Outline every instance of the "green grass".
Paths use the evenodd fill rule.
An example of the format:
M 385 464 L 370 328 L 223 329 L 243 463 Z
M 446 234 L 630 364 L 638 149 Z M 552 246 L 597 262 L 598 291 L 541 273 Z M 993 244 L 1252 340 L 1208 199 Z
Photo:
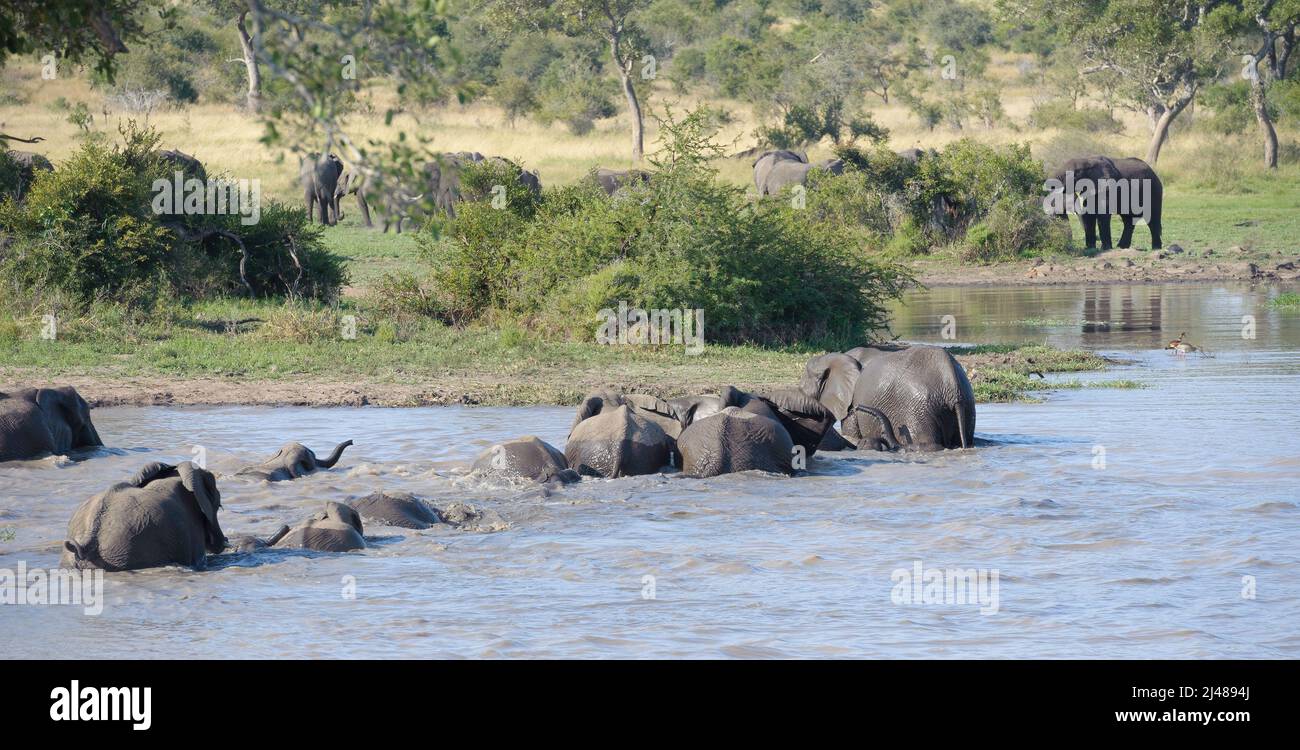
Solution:
M 376 228 L 368 229 L 361 225 L 359 213 L 355 208 L 355 199 L 349 199 L 343 209 L 345 218 L 338 226 L 327 229 L 324 235 L 325 248 L 347 260 L 351 286 L 366 288 L 385 274 L 406 272 L 419 274 L 425 269 L 420 260 L 413 233 L 408 231 L 399 235 L 392 231 L 385 233 Z
M 1295 310 L 1300 309 L 1300 293 L 1290 292 L 1285 292 L 1274 297 L 1267 302 L 1270 308 L 1281 310 Z

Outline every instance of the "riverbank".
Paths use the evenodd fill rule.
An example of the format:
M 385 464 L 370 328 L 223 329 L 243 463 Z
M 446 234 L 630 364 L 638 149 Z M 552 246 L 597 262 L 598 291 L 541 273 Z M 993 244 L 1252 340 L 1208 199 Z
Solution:
M 1236 245 L 1224 250 L 1185 250 L 1175 244 L 1161 251 L 1118 249 L 1083 257 L 1056 256 L 982 265 L 960 263 L 948 257 L 920 258 L 909 264 L 918 282 L 926 286 L 1055 285 L 1086 283 L 1097 284 L 1241 281 L 1271 283 L 1286 283 L 1300 280 L 1300 251 L 1253 251 Z
M 604 387 L 668 398 L 717 390 L 726 384 L 753 391 L 796 387 L 806 361 L 817 352 L 713 346 L 697 357 L 675 352 L 634 351 L 586 344 L 536 343 L 521 348 L 504 344 L 490 332 L 479 332 L 479 350 L 468 353 L 459 349 L 472 333 L 450 333 L 454 342 L 335 342 L 304 356 L 300 346 L 285 344 L 279 352 L 250 340 L 240 349 L 243 361 L 269 361 L 279 356 L 284 363 L 230 371 L 237 363 L 227 358 L 221 372 L 218 341 L 185 343 L 185 348 L 205 350 L 212 360 L 192 362 L 188 368 L 160 364 L 156 347 L 176 347 L 177 341 L 140 346 L 135 353 L 105 352 L 92 346 L 76 345 L 82 354 L 54 357 L 5 357 L 0 368 L 0 390 L 71 384 L 94 406 L 147 405 L 379 406 L 392 407 L 460 405 L 508 406 L 576 404 L 585 394 Z M 1042 375 L 1101 370 L 1116 362 L 1090 352 L 1061 350 L 1039 345 L 1009 346 L 966 347 L 956 350 L 981 402 L 1037 400 L 1037 393 L 1058 388 L 1101 387 L 1135 387 L 1126 380 L 1048 382 Z M 403 367 L 396 364 L 403 350 L 414 355 Z

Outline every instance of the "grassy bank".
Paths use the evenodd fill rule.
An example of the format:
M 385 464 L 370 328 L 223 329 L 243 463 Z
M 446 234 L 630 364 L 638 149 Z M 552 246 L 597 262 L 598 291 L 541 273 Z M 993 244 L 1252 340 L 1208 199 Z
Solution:
M 514 327 L 453 328 L 421 318 L 378 318 L 350 302 L 336 308 L 239 300 L 162 308 L 149 315 L 134 315 L 117 306 L 101 306 L 84 315 L 63 317 L 54 340 L 41 338 L 42 319 L 0 315 L 0 386 L 62 382 L 74 384 L 96 403 L 255 403 L 413 405 L 466 403 L 488 405 L 573 404 L 593 389 L 610 386 L 668 397 L 711 391 L 728 384 L 758 390 L 793 386 L 816 349 L 708 345 L 702 354 L 691 356 L 681 347 L 602 346 L 594 343 L 543 341 Z M 1104 370 L 1108 362 L 1095 354 L 1027 345 L 974 347 L 957 351 L 982 401 L 1032 399 L 1035 392 L 1073 385 L 1049 383 L 1032 374 Z

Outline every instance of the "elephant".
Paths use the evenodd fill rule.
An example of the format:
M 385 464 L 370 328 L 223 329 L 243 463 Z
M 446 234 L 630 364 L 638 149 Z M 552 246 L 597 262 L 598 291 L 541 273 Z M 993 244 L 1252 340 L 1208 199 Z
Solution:
M 272 547 L 291 531 L 289 525 L 282 525 L 270 538 L 263 538 L 250 535 L 245 535 L 228 539 L 228 549 L 239 553 L 249 553 L 264 550 Z
M 903 159 L 913 164 L 918 164 L 925 155 L 926 152 L 919 148 L 913 147 L 897 152 L 897 155 Z
M 542 189 L 540 178 L 538 172 L 527 170 L 515 162 L 504 157 L 494 156 L 486 160 L 518 171 L 517 182 L 526 189 L 535 197 L 540 197 Z M 480 154 L 479 161 L 484 161 Z
M 696 420 L 683 430 L 678 442 L 683 474 L 693 477 L 706 477 L 733 472 L 755 470 L 793 475 L 794 442 L 786 429 L 775 419 L 734 406 L 728 406 L 718 412 Z
M 607 410 L 611 410 L 623 405 L 634 407 L 639 414 L 655 423 L 671 438 L 675 440 L 683 428 L 671 403 L 647 394 L 626 394 L 608 389 L 603 389 L 587 395 L 579 405 L 569 431 L 570 436 L 581 422 Z
M 312 515 L 300 525 L 290 530 L 271 546 L 277 549 L 306 549 L 315 551 L 342 552 L 364 549 L 366 545 L 361 517 L 356 510 L 347 505 L 327 500 L 324 511 Z
M 862 368 L 854 388 L 853 409 L 843 421 L 844 436 L 861 450 L 899 447 L 910 450 L 926 451 L 973 447 L 976 413 L 973 389 L 960 363 L 942 346 L 913 345 L 903 348 L 881 348 L 873 352 L 863 352 Z
M 608 195 L 612 195 L 620 189 L 629 185 L 648 185 L 652 177 L 651 173 L 638 169 L 616 170 L 603 167 L 599 167 L 591 173 L 591 179 Z
M 812 358 L 807 364 L 799 384 L 800 391 L 816 399 L 838 420 L 843 420 L 852 410 L 853 393 L 861 372 L 862 365 L 858 358 L 844 353 L 829 353 Z
M 42 155 L 34 152 L 17 150 L 8 150 L 3 153 L 18 169 L 17 193 L 14 197 L 16 201 L 22 202 L 28 192 L 38 172 L 46 172 L 53 171 L 53 166 L 49 159 Z
M 344 170 L 344 163 L 334 154 L 330 153 L 323 157 L 317 154 L 311 154 L 301 159 L 299 177 L 305 200 L 308 218 L 311 222 L 314 209 L 321 224 L 332 225 L 337 223 L 332 208 L 335 204 L 335 197 L 339 178 Z
M 188 462 L 172 465 L 154 462 L 144 467 L 128 481 L 116 484 L 81 504 L 70 521 L 60 560 L 61 568 L 119 571 L 180 564 L 200 571 L 206 567 L 207 555 L 220 553 L 227 547 L 227 541 L 219 525 L 217 516 L 221 503 L 214 475 Z
M 755 186 L 760 197 L 769 194 L 768 189 L 769 179 L 777 165 L 786 162 L 808 165 L 808 160 L 806 154 L 790 150 L 766 151 L 756 159 L 753 164 Z
M 1123 250 L 1131 247 L 1135 219 L 1145 218 L 1150 232 L 1152 249 L 1161 249 L 1161 218 L 1163 206 L 1163 185 L 1157 174 L 1145 161 L 1135 158 L 1111 158 L 1101 155 L 1071 159 L 1065 162 L 1053 178 L 1064 187 L 1055 189 L 1062 192 L 1084 180 L 1089 180 L 1096 191 L 1089 205 L 1078 211 L 1085 231 L 1085 245 L 1094 249 L 1100 237 L 1102 251 L 1112 249 L 1110 220 L 1112 215 L 1119 215 L 1124 226 L 1119 245 Z M 1055 215 L 1063 219 L 1068 218 L 1066 201 L 1062 200 Z M 1134 200 L 1135 190 L 1144 200 Z
M 513 478 L 524 478 L 544 483 L 559 481 L 565 483 L 580 480 L 580 474 L 569 467 L 564 453 L 536 437 L 531 435 L 493 445 L 481 452 L 472 465 L 472 471 L 486 475 Z
M 348 503 L 366 522 L 389 526 L 422 530 L 443 522 L 443 518 L 439 512 L 411 494 L 403 492 L 392 493 L 386 492 L 376 492 Z
M 205 167 L 196 157 L 177 150 L 163 150 L 158 153 L 159 159 L 165 163 L 182 172 L 185 177 L 197 179 L 203 182 L 207 182 L 207 175 Z
M 782 389 L 758 395 L 754 397 L 764 403 L 786 430 L 795 445 L 803 448 L 805 458 L 810 458 L 820 449 L 827 434 L 832 431 L 836 419 L 829 409 L 825 408 L 818 400 L 796 389 Z
M 612 478 L 656 473 L 666 466 L 671 464 L 676 443 L 656 421 L 647 416 L 645 411 L 627 403 L 623 403 L 581 420 L 574 426 L 565 445 L 565 456 L 569 466 L 582 475 Z
M 842 174 L 845 166 L 841 159 L 831 159 L 812 164 L 783 156 L 769 158 L 766 154 L 755 163 L 755 181 L 760 196 L 776 195 L 791 185 L 806 185 L 810 174 L 814 169 L 823 170 L 837 175 Z M 787 152 L 770 152 L 777 154 L 795 154 Z
M 238 475 L 257 477 L 272 482 L 289 480 L 308 475 L 320 469 L 331 469 L 340 458 L 345 448 L 353 444 L 353 440 L 346 440 L 336 446 L 330 456 L 324 459 L 318 459 L 315 453 L 298 442 L 287 443 L 273 456 L 260 464 L 244 468 L 237 472 Z
M 90 407 L 74 388 L 66 386 L 52 388 L 24 389 L 10 393 L 0 392 L 0 461 L 27 459 L 49 454 L 64 454 L 76 449 L 102 447 L 102 442 L 90 418 Z

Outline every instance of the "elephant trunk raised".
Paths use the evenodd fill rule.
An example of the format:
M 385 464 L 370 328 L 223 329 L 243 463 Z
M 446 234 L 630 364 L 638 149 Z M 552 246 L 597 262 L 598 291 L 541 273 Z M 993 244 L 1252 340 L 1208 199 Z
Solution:
M 328 469 L 333 467 L 339 460 L 345 448 L 352 445 L 353 441 L 349 439 L 337 445 L 329 456 L 322 460 L 317 461 L 319 467 Z

